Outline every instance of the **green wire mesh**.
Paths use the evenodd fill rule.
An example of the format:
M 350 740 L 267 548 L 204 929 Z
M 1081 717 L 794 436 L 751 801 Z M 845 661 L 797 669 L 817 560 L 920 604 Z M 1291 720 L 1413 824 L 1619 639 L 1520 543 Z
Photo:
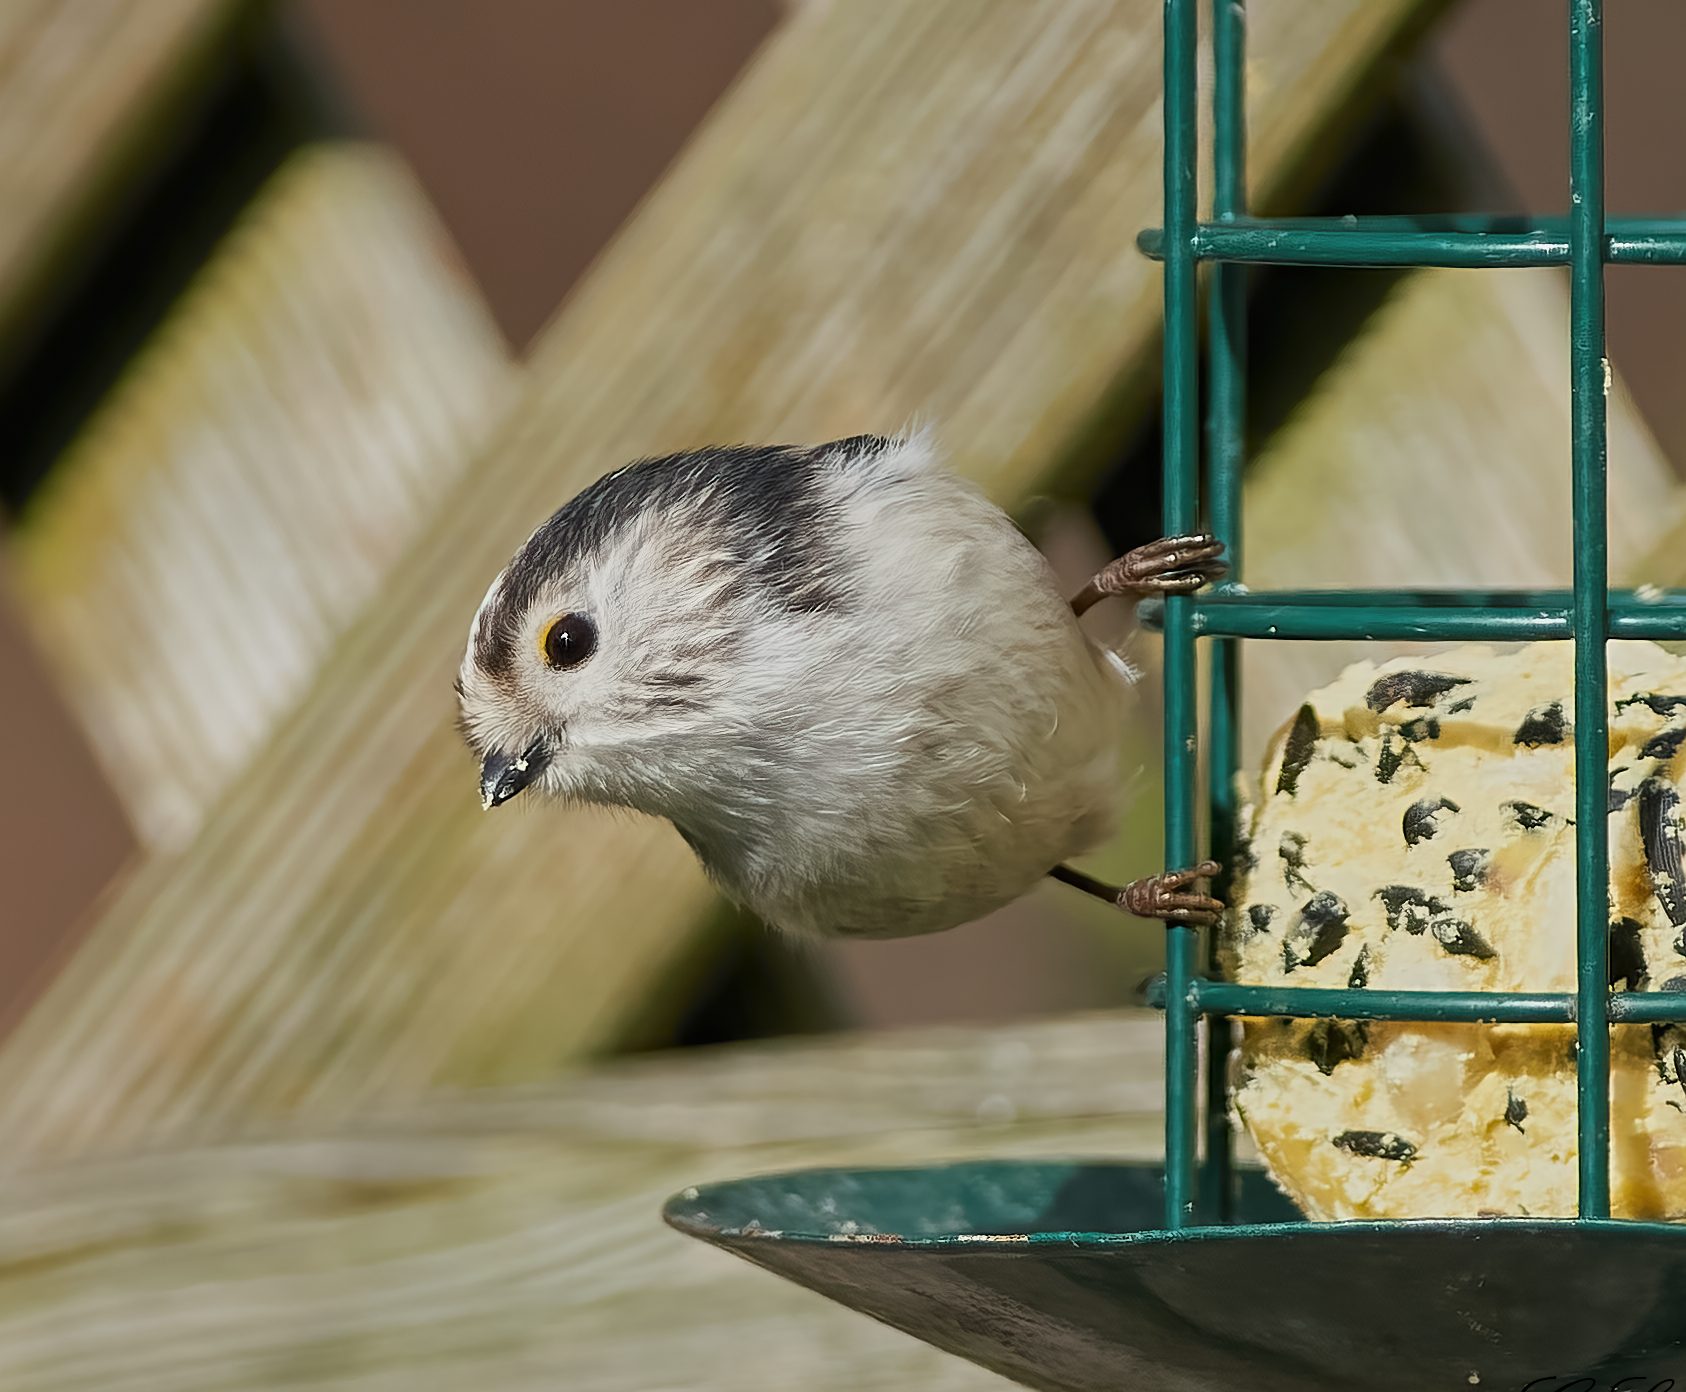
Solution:
M 1686 640 L 1686 596 L 1610 593 L 1606 572 L 1605 264 L 1686 264 L 1686 221 L 1605 220 L 1602 0 L 1568 0 L 1570 66 L 1570 214 L 1540 221 L 1471 216 L 1259 220 L 1245 216 L 1244 0 L 1212 0 L 1214 140 L 1212 222 L 1197 215 L 1197 0 L 1164 0 L 1164 228 L 1141 234 L 1140 245 L 1164 263 L 1163 527 L 1166 535 L 1194 531 L 1200 495 L 1198 262 L 1213 262 L 1207 307 L 1208 403 L 1205 422 L 1204 485 L 1210 528 L 1229 549 L 1230 579 L 1207 595 L 1168 598 L 1153 612 L 1164 633 L 1166 858 L 1171 865 L 1193 864 L 1197 856 L 1196 639 L 1212 638 L 1207 797 L 1214 856 L 1228 864 L 1235 837 L 1234 773 L 1239 766 L 1237 652 L 1240 638 L 1447 641 L 1573 640 L 1575 647 L 1577 906 L 1577 990 L 1562 994 L 1309 989 L 1245 986 L 1216 980 L 1215 962 L 1198 963 L 1199 937 L 1189 926 L 1169 928 L 1163 998 L 1166 1032 L 1166 1227 L 1229 1218 L 1233 1174 L 1220 1048 L 1208 1050 L 1205 1086 L 1206 1145 L 1200 1161 L 1198 1031 L 1203 1015 L 1221 1039 L 1230 1015 L 1480 1022 L 1573 1022 L 1577 1030 L 1579 1216 L 1609 1216 L 1609 1026 L 1615 1022 L 1686 1021 L 1686 996 L 1647 992 L 1611 994 L 1607 985 L 1606 643 L 1610 636 Z M 1571 279 L 1573 589 L 1559 592 L 1386 591 L 1242 592 L 1241 477 L 1246 376 L 1244 266 L 1259 263 L 1337 266 L 1570 267 Z

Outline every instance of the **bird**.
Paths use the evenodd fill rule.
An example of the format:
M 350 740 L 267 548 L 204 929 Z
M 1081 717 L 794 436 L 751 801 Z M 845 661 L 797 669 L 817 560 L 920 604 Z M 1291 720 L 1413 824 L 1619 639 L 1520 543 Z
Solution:
M 1117 735 L 1140 698 L 1131 666 L 1083 632 L 1079 616 L 1106 597 L 1189 593 L 1224 574 L 1222 543 L 1205 533 L 1157 539 L 1116 559 L 1068 600 L 1044 557 L 1003 510 L 944 464 L 929 430 L 808 444 L 712 446 L 638 460 L 599 477 L 541 523 L 494 578 L 474 614 L 456 682 L 459 730 L 480 762 L 480 798 L 488 811 L 524 793 L 666 818 L 722 893 L 776 929 L 809 937 L 885 939 L 959 927 L 1019 898 L 1048 876 L 1141 917 L 1194 925 L 1215 922 L 1224 905 L 1198 885 L 1219 872 L 1212 860 L 1114 887 L 1068 864 L 1109 838 L 1128 792 Z

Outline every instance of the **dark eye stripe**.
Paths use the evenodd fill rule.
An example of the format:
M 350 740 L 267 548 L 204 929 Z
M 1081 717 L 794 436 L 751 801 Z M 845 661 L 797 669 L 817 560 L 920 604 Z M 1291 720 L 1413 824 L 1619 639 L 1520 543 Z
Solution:
M 541 647 L 545 661 L 553 670 L 577 666 L 591 656 L 597 641 L 597 631 L 591 620 L 583 614 L 571 613 L 557 617 L 545 630 L 541 640 Z

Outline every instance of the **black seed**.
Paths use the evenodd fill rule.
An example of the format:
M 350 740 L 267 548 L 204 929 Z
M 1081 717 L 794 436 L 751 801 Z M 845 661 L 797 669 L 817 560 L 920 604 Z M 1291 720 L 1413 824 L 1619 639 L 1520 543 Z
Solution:
M 1433 717 L 1419 717 L 1400 723 L 1399 730 L 1403 737 L 1410 742 L 1430 741 L 1440 738 L 1441 726 L 1439 720 Z
M 1645 705 L 1655 714 L 1666 717 L 1674 711 L 1686 707 L 1686 696 L 1678 695 L 1648 694 L 1637 694 L 1615 702 L 1618 711 L 1640 704 Z
M 1528 1115 L 1528 1108 L 1526 1102 L 1515 1095 L 1514 1091 L 1507 1089 L 1507 1102 L 1504 1115 L 1505 1122 L 1522 1133 L 1524 1129 L 1522 1124 Z
M 1410 708 L 1419 709 L 1431 706 L 1438 697 L 1459 686 L 1469 684 L 1467 679 L 1424 671 L 1404 671 L 1383 676 L 1373 683 L 1366 695 L 1366 704 L 1371 710 L 1379 713 L 1402 701 Z
M 1561 702 L 1553 702 L 1530 711 L 1516 730 L 1512 742 L 1520 746 L 1532 746 L 1555 745 L 1563 742 L 1568 729 Z
M 1253 847 L 1251 832 L 1243 831 L 1238 833 L 1232 856 L 1232 878 L 1238 878 L 1243 874 L 1251 874 L 1258 869 L 1259 862 Z
M 1306 1046 L 1308 1057 L 1326 1077 L 1342 1062 L 1361 1058 L 1368 1039 L 1368 1028 L 1363 1021 L 1319 1020 L 1308 1033 Z
M 1490 960 L 1496 956 L 1495 950 L 1468 922 L 1443 915 L 1432 920 L 1430 928 L 1433 937 L 1449 954 L 1468 956 L 1481 960 Z
M 1356 1156 L 1381 1159 L 1403 1163 L 1411 1161 L 1417 1154 L 1416 1146 L 1396 1133 L 1352 1130 L 1341 1133 L 1333 1138 L 1333 1145 Z
M 1380 734 L 1379 749 L 1375 765 L 1375 774 L 1377 781 L 1383 784 L 1389 784 L 1400 767 L 1407 762 L 1424 767 L 1414 748 L 1390 728 L 1384 726 Z
M 1299 778 L 1313 757 L 1319 733 L 1319 723 L 1315 710 L 1306 703 L 1299 710 L 1286 739 L 1276 789 L 1278 794 L 1296 795 Z
M 1664 1084 L 1679 1084 L 1686 1090 L 1686 1073 L 1681 1066 L 1686 1060 L 1686 1051 L 1679 1047 L 1683 1036 L 1679 1025 L 1658 1022 L 1650 1026 L 1651 1043 L 1658 1080 Z
M 1284 970 L 1289 973 L 1301 966 L 1317 964 L 1337 951 L 1347 935 L 1348 908 L 1339 897 L 1327 890 L 1313 895 L 1301 908 L 1285 936 L 1283 947 Z
M 1304 874 L 1305 866 L 1304 856 L 1307 839 L 1303 834 L 1289 831 L 1283 834 L 1279 842 L 1279 855 L 1284 867 L 1283 874 L 1287 888 L 1313 892 L 1314 888 Z
M 1256 934 L 1266 932 L 1276 913 L 1275 905 L 1259 903 L 1248 906 L 1247 914 L 1250 934 Z
M 1679 795 L 1672 785 L 1659 779 L 1649 778 L 1639 788 L 1639 821 L 1644 853 L 1654 893 L 1672 925 L 1678 928 L 1686 924 L 1686 876 L 1683 872 L 1680 822 L 1677 817 Z
M 1368 988 L 1370 951 L 1366 944 L 1359 952 L 1350 971 L 1347 985 L 1349 989 L 1358 990 Z
M 1686 976 L 1673 976 L 1663 981 L 1658 988 L 1661 992 L 1675 992 L 1686 991 Z
M 1402 820 L 1403 835 L 1406 846 L 1414 846 L 1427 839 L 1431 839 L 1439 831 L 1434 817 L 1441 811 L 1460 812 L 1461 808 L 1446 797 L 1424 799 L 1414 803 L 1405 811 Z
M 1641 940 L 1642 925 L 1632 918 L 1624 917 L 1609 926 L 1608 961 L 1609 985 L 1613 987 L 1620 983 L 1629 991 L 1643 990 L 1648 975 L 1647 965 Z
M 1448 913 L 1449 906 L 1421 889 L 1411 886 L 1394 884 L 1377 889 L 1372 897 L 1380 899 L 1383 903 L 1389 930 L 1397 930 L 1403 927 L 1409 934 L 1419 935 L 1425 931 L 1433 916 Z
M 1641 757 L 1662 760 L 1672 759 L 1678 751 L 1682 742 L 1686 740 L 1686 725 L 1663 730 L 1651 738 L 1641 749 Z
M 1448 863 L 1452 871 L 1454 889 L 1458 891 L 1472 891 L 1485 883 L 1490 867 L 1490 853 L 1487 849 L 1468 848 L 1453 852 L 1448 857 Z
M 1537 830 L 1548 822 L 1552 815 L 1549 811 L 1534 804 L 1518 800 L 1502 802 L 1501 808 L 1519 828 L 1525 831 Z

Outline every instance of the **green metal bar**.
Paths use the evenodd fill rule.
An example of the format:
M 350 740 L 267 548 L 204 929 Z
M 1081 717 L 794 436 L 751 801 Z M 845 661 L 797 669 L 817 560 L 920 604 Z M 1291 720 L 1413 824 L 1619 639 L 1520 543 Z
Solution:
M 1194 529 L 1199 444 L 1197 287 L 1193 240 L 1196 217 L 1197 85 L 1195 0 L 1164 0 L 1164 220 L 1167 231 L 1164 273 L 1163 523 L 1165 535 L 1184 534 Z M 1194 976 L 1198 943 L 1194 928 L 1174 924 L 1167 929 L 1166 969 L 1172 995 L 1166 1012 L 1166 1228 L 1181 1229 L 1193 1218 L 1198 1020 L 1187 986 Z M 1165 854 L 1171 866 L 1191 864 L 1195 858 L 1195 641 L 1186 597 L 1170 597 L 1164 609 Z
M 1608 1001 L 1608 1012 L 1612 1021 L 1623 1023 L 1671 1023 L 1686 1022 L 1686 992 L 1624 992 L 1611 995 Z
M 1578 996 L 1564 993 L 1526 993 L 1357 990 L 1246 985 L 1202 977 L 1190 985 L 1197 1011 L 1251 1017 L 1335 1018 L 1442 1023 L 1572 1023 L 1576 1018 Z M 1625 1024 L 1672 1023 L 1686 1022 L 1686 991 L 1614 993 L 1608 997 L 1608 1015 L 1613 1022 Z M 1163 975 L 1152 982 L 1147 991 L 1148 1004 L 1163 1009 L 1168 997 Z
M 1570 223 L 1560 218 L 1519 223 L 1516 219 L 1420 219 L 1371 217 L 1342 219 L 1250 220 L 1199 224 L 1195 237 L 1196 260 L 1234 263 L 1355 267 L 1433 266 L 1455 268 L 1523 268 L 1570 264 L 1571 256 Z M 1605 257 L 1611 264 L 1686 265 L 1686 219 L 1613 220 L 1604 239 Z M 1162 256 L 1163 234 L 1156 228 L 1137 234 L 1139 248 L 1154 258 Z
M 1608 1217 L 1609 1049 L 1607 970 L 1608 909 L 1606 653 L 1607 627 L 1606 360 L 1604 332 L 1604 221 L 1602 0 L 1570 0 L 1570 191 L 1572 482 L 1574 554 L 1575 730 L 1577 885 L 1577 1068 L 1579 1211 L 1581 1217 Z
M 1448 213 L 1376 214 L 1266 219 L 1250 218 L 1240 220 L 1248 226 L 1274 226 L 1308 230 L 1336 226 L 1381 231 L 1414 230 L 1436 232 L 1509 233 L 1547 231 L 1568 239 L 1569 216 L 1547 215 L 1458 212 Z M 1686 230 L 1686 212 L 1608 216 L 1605 221 L 1606 238 L 1640 238 Z
M 1252 591 L 1224 585 L 1210 595 L 1211 601 L 1229 607 L 1246 607 L 1261 603 L 1301 606 L 1333 606 L 1361 604 L 1387 608 L 1408 607 L 1463 609 L 1472 606 L 1523 610 L 1540 609 L 1568 612 L 1574 600 L 1570 589 L 1456 588 L 1387 589 L 1293 589 Z M 1611 613 L 1634 616 L 1646 613 L 1658 613 L 1686 626 L 1686 589 L 1648 589 L 1616 589 L 1610 592 Z M 1144 599 L 1142 605 L 1154 603 Z
M 1575 1019 L 1576 997 L 1567 994 L 1364 990 L 1254 986 L 1204 979 L 1191 985 L 1197 1009 L 1238 1015 L 1441 1022 L 1566 1023 Z
M 1646 606 L 1618 609 L 1612 606 L 1609 615 L 1608 625 L 1610 636 L 1620 638 L 1642 638 L 1666 641 L 1679 641 L 1686 637 L 1686 625 L 1678 608 L 1654 608 Z
M 1208 391 L 1206 461 L 1207 494 L 1212 531 L 1225 545 L 1231 584 L 1242 576 L 1242 471 L 1245 453 L 1246 369 L 1246 268 L 1233 265 L 1214 266 L 1208 293 Z M 1211 0 L 1214 91 L 1213 217 L 1225 223 L 1245 214 L 1245 55 L 1246 17 L 1244 0 Z M 1208 713 L 1207 787 L 1213 856 L 1226 868 L 1217 892 L 1228 899 L 1236 832 L 1234 774 L 1240 763 L 1239 644 L 1222 638 L 1213 646 Z M 1236 1196 L 1225 1065 L 1232 1025 L 1226 1016 L 1212 1015 L 1207 1018 L 1206 1103 L 1206 1162 L 1201 1172 L 1200 1209 L 1222 1223 L 1232 1219 Z M 1218 935 L 1214 930 L 1207 941 L 1207 971 L 1217 973 Z
M 1244 604 L 1226 603 L 1222 596 L 1200 599 L 1194 607 L 1193 622 L 1201 636 L 1325 640 L 1458 641 L 1530 641 L 1571 636 L 1567 611 L 1522 610 L 1503 607 L 1482 607 L 1463 610 L 1434 607 L 1374 607 L 1357 597 L 1345 604 L 1294 605 L 1259 602 Z
M 1573 591 L 1557 591 L 1265 591 L 1250 593 L 1222 589 L 1196 598 L 1191 607 L 1196 636 L 1326 640 L 1450 641 L 1454 640 L 1531 641 L 1573 637 Z M 1610 595 L 1608 627 L 1612 637 L 1686 641 L 1686 590 L 1653 592 L 1617 591 Z M 1163 622 L 1163 605 L 1149 598 L 1137 610 L 1143 625 L 1157 629 Z
M 1243 215 L 1223 220 L 1225 227 L 1311 231 L 1342 229 L 1363 232 L 1412 232 L 1482 234 L 1516 234 L 1542 232 L 1558 236 L 1567 245 L 1570 217 L 1553 215 L 1456 212 L 1446 213 L 1378 214 L 1263 218 Z M 1608 242 L 1670 235 L 1686 230 L 1686 212 L 1606 217 L 1605 230 Z M 1138 233 L 1138 244 L 1145 238 L 1158 236 L 1157 228 Z M 1204 233 L 1213 223 L 1197 224 L 1197 235 Z

